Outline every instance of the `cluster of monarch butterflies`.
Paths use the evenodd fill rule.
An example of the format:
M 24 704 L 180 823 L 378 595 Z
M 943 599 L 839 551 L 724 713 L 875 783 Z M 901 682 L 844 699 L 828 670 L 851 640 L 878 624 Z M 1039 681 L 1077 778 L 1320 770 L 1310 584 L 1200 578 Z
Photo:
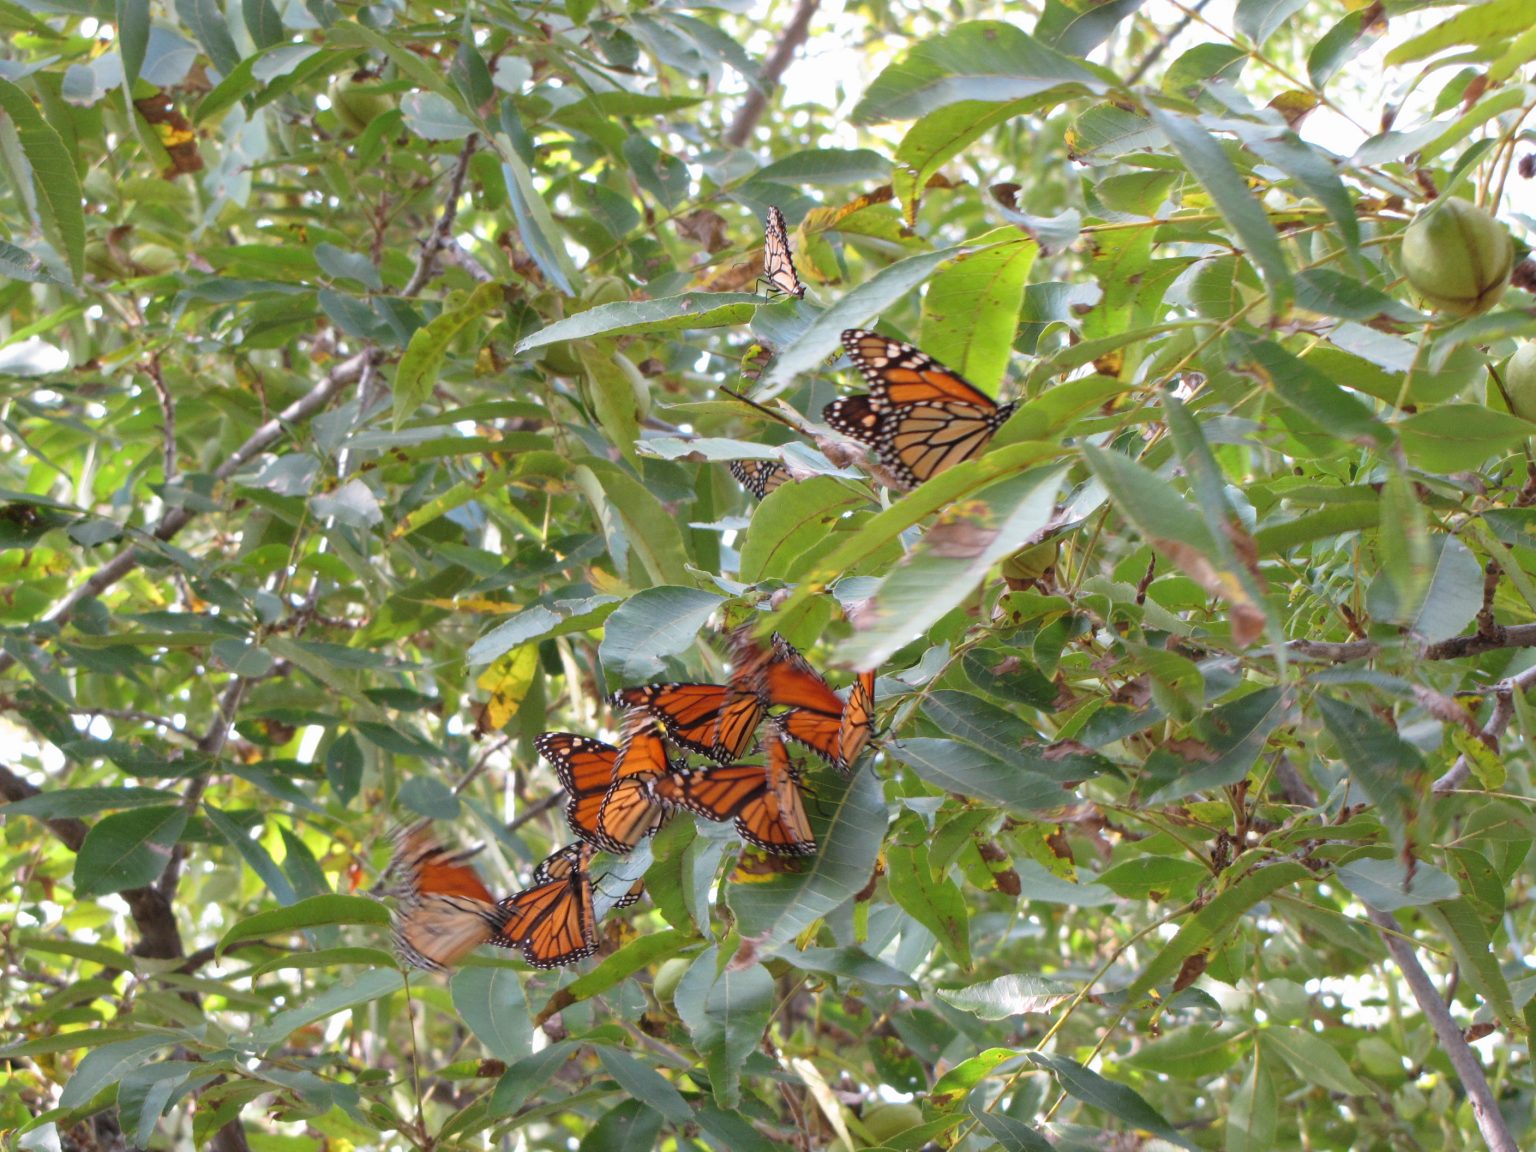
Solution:
M 621 689 L 611 701 L 625 712 L 619 747 L 572 733 L 546 732 L 534 742 L 541 756 L 553 766 L 567 795 L 566 821 L 579 838 L 540 863 L 528 888 L 497 902 L 467 859 L 473 851 L 450 851 L 433 840 L 425 822 L 401 831 L 379 892 L 395 897 L 394 938 L 398 953 L 413 966 L 437 970 L 450 967 L 483 942 L 518 949 L 534 967 L 549 968 L 577 961 L 598 948 L 590 862 L 597 851 L 625 855 L 679 809 L 716 822 L 733 821 L 743 840 L 770 854 L 801 857 L 817 850 L 801 792 L 801 770 L 790 754 L 789 743 L 800 744 L 841 772 L 851 772 L 873 733 L 874 671 L 859 673 L 845 700 L 777 633 L 766 648 L 739 632 L 733 640 L 733 671 L 728 684 L 668 683 Z M 763 751 L 762 762 L 738 762 L 756 738 Z M 640 898 L 642 884 L 637 880 L 615 906 L 623 907 Z M 707 764 L 689 766 L 688 752 L 707 757 Z M 669 743 L 684 753 L 674 759 Z
M 869 386 L 869 392 L 840 398 L 823 408 L 823 418 L 836 431 L 868 446 L 901 485 L 910 489 L 951 467 L 979 455 L 1017 405 L 1000 405 L 959 375 L 916 347 L 860 328 L 842 332 L 842 346 Z M 802 298 L 806 290 L 795 269 L 784 218 L 778 207 L 769 207 L 765 223 L 764 276 L 769 296 Z M 761 499 L 791 478 L 783 465 L 768 460 L 733 461 L 729 470 L 746 491 Z

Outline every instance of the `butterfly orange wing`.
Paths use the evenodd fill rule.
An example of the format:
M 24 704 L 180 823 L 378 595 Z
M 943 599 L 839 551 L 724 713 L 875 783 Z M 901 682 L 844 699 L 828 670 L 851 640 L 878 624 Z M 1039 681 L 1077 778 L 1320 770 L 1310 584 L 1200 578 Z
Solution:
M 520 948 L 526 961 L 536 968 L 551 968 L 571 963 L 593 953 L 597 949 L 596 922 L 588 867 L 593 849 L 587 844 L 569 845 L 544 860 L 535 870 L 532 886 L 500 901 L 498 908 L 502 918 L 499 930 L 489 940 L 499 947 Z
M 413 966 L 437 972 L 452 967 L 481 944 L 489 940 L 500 922 L 494 898 L 468 860 L 480 849 L 447 849 L 432 835 L 430 821 L 422 821 L 396 832 L 392 858 L 376 891 L 396 898 L 396 906 L 392 915 L 392 939 L 399 956 Z

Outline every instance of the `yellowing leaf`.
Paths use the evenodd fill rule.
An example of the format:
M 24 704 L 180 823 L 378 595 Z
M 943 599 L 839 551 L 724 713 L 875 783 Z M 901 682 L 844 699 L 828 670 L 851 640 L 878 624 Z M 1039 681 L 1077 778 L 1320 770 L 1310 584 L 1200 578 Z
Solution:
M 477 687 L 489 691 L 482 727 L 491 730 L 502 728 L 514 717 L 532 685 L 538 668 L 538 645 L 528 644 L 513 649 L 496 660 L 476 679 Z

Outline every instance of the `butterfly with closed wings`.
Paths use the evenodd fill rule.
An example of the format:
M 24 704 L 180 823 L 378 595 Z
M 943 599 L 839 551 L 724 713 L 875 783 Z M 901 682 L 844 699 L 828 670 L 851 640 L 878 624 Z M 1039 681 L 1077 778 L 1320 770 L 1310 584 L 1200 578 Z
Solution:
M 712 821 L 734 820 L 738 832 L 748 843 L 775 855 L 814 855 L 817 845 L 806 813 L 800 789 L 800 775 L 776 726 L 769 727 L 764 763 L 713 764 L 697 768 L 677 767 L 669 777 L 657 783 L 657 795 L 663 802 L 683 807 Z
M 769 206 L 766 213 L 764 247 L 764 267 L 762 281 L 766 284 L 770 298 L 786 296 L 798 299 L 803 298 L 807 289 L 799 277 L 792 258 L 786 222 L 781 210 L 775 206 Z
M 842 332 L 842 344 L 870 388 L 869 393 L 843 397 L 826 406 L 822 416 L 834 430 L 870 446 L 904 486 L 913 488 L 937 474 L 978 455 L 1016 408 L 1016 403 L 1000 405 L 953 371 L 911 345 L 866 330 L 852 329 Z

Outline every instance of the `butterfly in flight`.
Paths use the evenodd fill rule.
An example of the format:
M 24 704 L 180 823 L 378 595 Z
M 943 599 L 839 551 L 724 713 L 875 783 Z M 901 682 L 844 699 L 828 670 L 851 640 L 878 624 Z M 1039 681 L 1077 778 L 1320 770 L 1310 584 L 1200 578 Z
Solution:
M 816 842 L 807 817 L 800 788 L 800 774 L 776 728 L 770 728 L 765 763 L 713 764 L 697 768 L 679 767 L 656 787 L 658 796 L 665 802 L 679 805 L 711 821 L 734 820 L 737 831 L 748 843 L 775 855 L 810 855 L 816 852 Z
M 755 459 L 733 461 L 728 465 L 732 475 L 743 488 L 761 501 L 767 494 L 790 480 L 790 475 L 784 465 L 773 461 Z
M 430 821 L 421 821 L 396 831 L 391 861 L 374 893 L 395 897 L 396 904 L 392 917 L 392 937 L 397 952 L 406 963 L 425 970 L 440 971 L 450 968 L 499 931 L 505 918 L 494 898 L 468 860 L 481 849 L 447 849 L 432 835 Z
M 800 280 L 793 262 L 785 219 L 780 209 L 770 205 L 765 218 L 764 263 L 763 282 L 767 285 L 769 297 L 789 296 L 798 299 L 803 298 L 807 286 Z
M 552 732 L 541 734 L 534 743 L 539 754 L 553 766 L 568 796 L 565 812 L 570 828 L 583 840 L 611 853 L 626 854 L 644 837 L 654 833 L 666 815 L 653 799 L 651 781 L 668 773 L 671 768 L 656 720 L 640 713 L 641 722 L 627 722 L 624 744 L 619 749 L 602 741 L 570 733 Z
M 910 488 L 955 465 L 977 456 L 1016 408 L 1016 402 L 1000 406 L 965 379 L 915 347 L 866 330 L 852 329 L 842 332 L 842 344 L 871 391 L 841 398 L 824 407 L 823 417 L 834 430 L 870 446 L 901 483 Z
M 596 848 L 580 841 L 549 855 L 535 870 L 530 887 L 499 901 L 500 928 L 489 940 L 496 946 L 521 950 L 525 961 L 536 968 L 551 968 L 575 962 L 597 949 L 596 922 L 589 865 Z

